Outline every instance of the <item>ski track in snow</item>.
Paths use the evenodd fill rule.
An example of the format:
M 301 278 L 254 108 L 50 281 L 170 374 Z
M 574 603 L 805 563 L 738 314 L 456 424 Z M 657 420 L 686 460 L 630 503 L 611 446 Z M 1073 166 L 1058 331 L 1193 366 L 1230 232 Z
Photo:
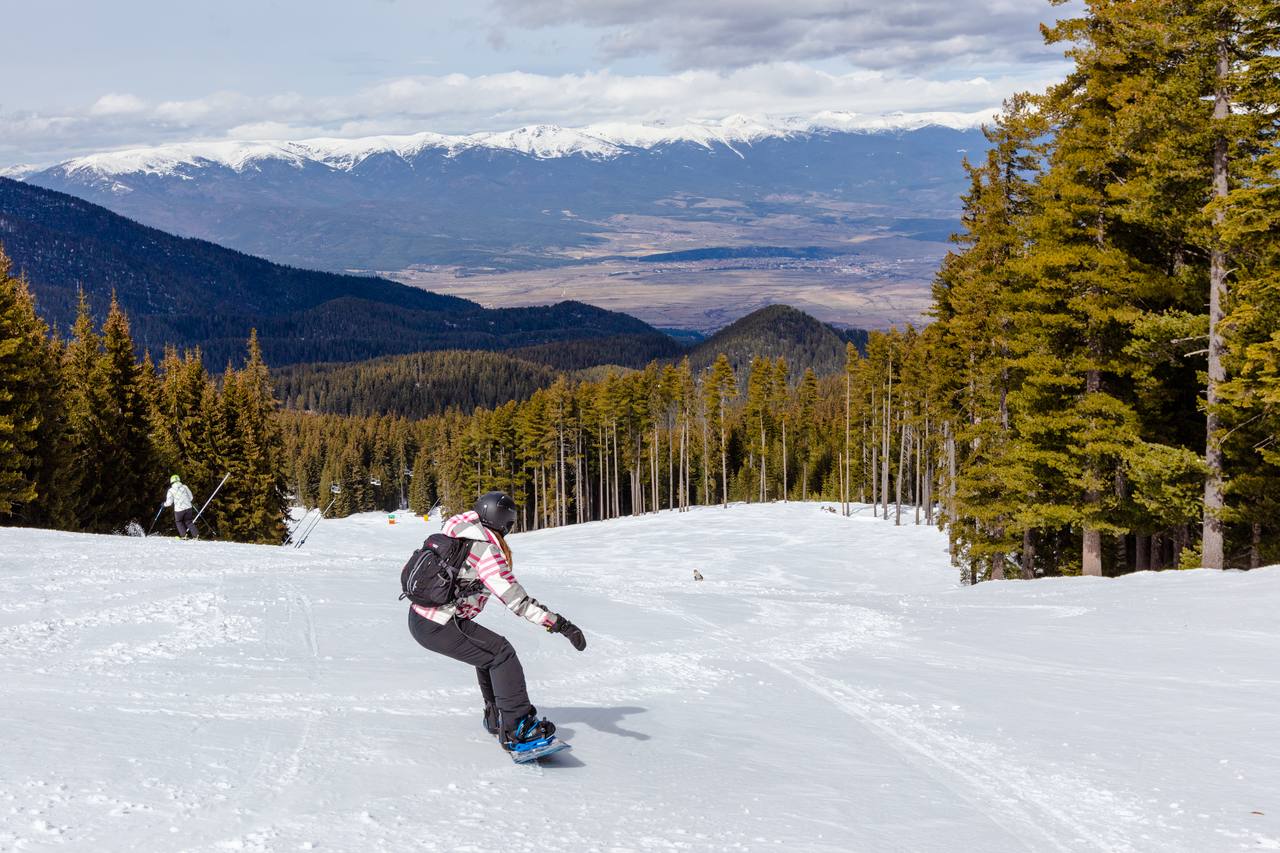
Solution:
M 517 573 L 533 596 L 574 619 L 589 636 L 586 654 L 490 605 L 481 621 L 510 638 L 522 657 L 533 700 L 576 748 L 540 766 L 515 767 L 480 729 L 478 692 L 469 668 L 422 651 L 409 636 L 395 586 L 403 559 L 437 524 L 369 515 L 322 523 L 303 550 L 0 529 L 0 721 L 0 850 L 649 851 L 1219 851 L 1280 849 L 1280 628 L 1280 567 L 1249 573 L 1174 572 L 1110 580 L 1060 579 L 960 587 L 938 531 L 822 512 L 815 503 L 702 509 L 513 536 Z

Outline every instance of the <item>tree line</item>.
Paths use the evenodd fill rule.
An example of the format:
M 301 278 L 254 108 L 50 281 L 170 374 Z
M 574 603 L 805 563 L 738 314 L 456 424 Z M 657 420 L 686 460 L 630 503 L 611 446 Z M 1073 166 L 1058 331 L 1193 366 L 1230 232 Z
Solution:
M 217 380 L 206 372 L 198 350 L 181 354 L 167 347 L 158 366 L 148 355 L 138 360 L 127 316 L 113 299 L 101 327 L 95 326 L 86 299 L 82 296 L 69 340 L 50 334 L 25 280 L 13 274 L 10 261 L 0 249 L 0 472 L 0 523 L 94 532 L 124 532 L 131 523 L 145 528 L 155 519 L 172 473 L 178 473 L 198 497 L 207 497 L 226 473 L 231 475 L 200 523 L 223 538 L 254 542 L 277 542 L 283 535 L 287 506 L 282 437 L 270 378 L 255 336 L 250 336 L 244 368 L 228 367 Z
M 1065 44 L 1075 66 L 1065 80 L 1041 94 L 1013 97 L 986 135 L 992 145 L 984 160 L 966 165 L 971 178 L 958 250 L 946 259 L 935 284 L 934 322 L 923 335 L 938 382 L 930 392 L 948 407 L 957 471 L 948 525 L 958 553 L 978 578 L 1059 565 L 1093 575 L 1168 565 L 1254 565 L 1275 552 L 1280 487 L 1277 436 L 1280 345 L 1278 131 L 1280 127 L 1280 6 L 1259 0 L 1122 3 L 1096 0 L 1080 15 L 1044 29 L 1049 44 Z
M 412 479 L 415 509 L 436 498 L 455 508 L 471 493 L 504 486 L 521 498 L 526 528 L 692 505 L 793 497 L 868 502 L 879 516 L 939 521 L 949 532 L 953 558 L 968 581 L 1054 574 L 1105 574 L 1177 566 L 1254 566 L 1278 556 L 1280 518 L 1280 169 L 1280 6 L 1259 0 L 1123 3 L 1095 0 L 1080 15 L 1044 28 L 1048 43 L 1065 45 L 1074 66 L 1065 80 L 1042 93 L 1014 96 L 987 132 L 990 152 L 966 166 L 970 179 L 957 245 L 936 276 L 931 325 L 869 336 L 865 357 L 850 346 L 838 377 L 789 376 L 784 364 L 753 359 L 743 378 L 724 357 L 696 375 L 685 363 L 576 384 L 560 381 L 526 401 L 427 421 L 399 476 Z M 293 429 L 313 435 L 315 426 L 296 419 Z

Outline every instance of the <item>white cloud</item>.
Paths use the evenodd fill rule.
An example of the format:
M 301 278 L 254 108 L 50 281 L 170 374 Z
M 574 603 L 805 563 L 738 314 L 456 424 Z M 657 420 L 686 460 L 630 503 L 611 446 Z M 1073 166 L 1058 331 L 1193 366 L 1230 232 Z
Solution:
M 95 116 L 127 115 L 140 113 L 147 109 L 147 104 L 141 99 L 131 94 L 109 93 L 100 97 L 89 109 L 89 114 Z
M 382 81 L 352 95 L 311 97 L 289 92 L 260 96 L 224 91 L 197 98 L 148 105 L 128 96 L 106 95 L 81 113 L 56 116 L 0 114 L 0 162 L 46 161 L 113 148 L 199 139 L 294 138 L 322 135 L 350 136 L 430 130 L 453 133 L 511 129 L 524 124 L 551 123 L 576 126 L 605 121 L 680 121 L 691 118 L 718 119 L 730 114 L 812 114 L 826 110 L 866 113 L 942 111 L 968 112 L 996 105 L 1015 90 L 1043 88 L 1054 76 L 1039 69 L 1016 75 L 942 79 L 867 69 L 835 73 L 793 61 L 748 66 L 726 71 L 692 69 L 670 74 L 619 74 L 603 71 L 558 75 L 511 72 L 471 76 L 460 74 L 404 77 Z
M 1042 46 L 1037 27 L 1041 21 L 1064 16 L 1068 10 L 1053 10 L 1048 3 L 1029 0 L 848 0 L 657 0 L 492 0 L 501 20 L 494 38 L 500 38 L 504 26 L 531 28 L 574 25 L 598 32 L 598 45 L 605 59 L 657 55 L 676 68 L 736 68 L 767 61 L 809 61 L 842 58 L 859 67 L 917 70 L 950 65 L 1041 62 L 1054 60 L 1059 54 Z

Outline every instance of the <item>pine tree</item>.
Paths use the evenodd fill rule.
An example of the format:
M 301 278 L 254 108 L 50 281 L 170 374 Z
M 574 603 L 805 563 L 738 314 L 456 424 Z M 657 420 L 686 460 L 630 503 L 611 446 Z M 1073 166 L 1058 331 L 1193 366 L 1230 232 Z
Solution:
M 101 343 L 93 324 L 85 294 L 81 291 L 71 338 L 64 350 L 62 369 L 66 401 L 66 469 L 64 479 L 66 497 L 56 522 L 57 526 L 73 529 L 101 530 L 110 529 L 111 515 L 102 511 L 101 493 L 106 461 L 101 451 L 108 443 L 101 416 L 108 405 L 105 398 L 103 376 L 105 369 L 101 352 Z
M 235 421 L 237 428 L 233 450 L 225 459 L 227 472 L 231 474 L 224 489 L 227 493 L 227 502 L 235 507 L 222 516 L 225 527 L 223 534 L 239 541 L 271 543 L 280 541 L 284 536 L 287 511 L 285 460 L 283 454 L 283 439 L 275 417 L 276 403 L 273 394 L 270 374 L 263 360 L 255 330 L 248 341 L 248 358 L 244 368 L 226 380 L 234 386 Z
M 737 379 L 727 356 L 721 353 L 713 364 L 704 387 L 704 397 L 711 431 L 716 440 L 716 449 L 720 457 L 721 479 L 721 504 L 726 507 L 729 499 L 728 478 L 728 441 L 729 437 L 728 410 L 729 402 L 737 396 Z
M 807 368 L 802 377 L 798 391 L 796 418 L 798 425 L 797 450 L 801 463 L 801 500 L 808 500 L 808 491 L 810 474 L 813 468 L 817 441 L 817 412 L 818 390 L 816 373 L 811 368 Z
M 409 493 L 409 507 L 415 513 L 424 515 L 429 512 L 434 503 L 431 479 L 431 462 L 428 450 L 424 448 L 419 451 L 415 460 Z
M 156 456 L 152 443 L 152 412 L 145 375 L 135 356 L 128 320 L 113 297 L 108 315 L 103 327 L 101 370 L 101 408 L 98 413 L 103 443 L 97 448 L 101 478 L 96 488 L 96 507 L 102 524 L 116 530 L 129 520 L 145 520 L 163 492 L 163 483 L 157 478 Z
M 54 449 L 45 444 L 49 437 L 42 435 L 45 420 L 51 415 L 49 401 L 47 328 L 36 313 L 33 299 L 25 281 L 11 274 L 11 262 L 0 248 L 0 520 L 8 520 L 40 498 L 39 475 L 44 457 Z

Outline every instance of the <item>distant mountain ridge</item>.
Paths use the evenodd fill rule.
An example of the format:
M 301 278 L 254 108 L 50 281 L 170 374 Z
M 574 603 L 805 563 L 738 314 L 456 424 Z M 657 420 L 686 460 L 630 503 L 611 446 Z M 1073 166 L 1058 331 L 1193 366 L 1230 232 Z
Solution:
M 847 250 L 853 237 L 881 234 L 895 219 L 932 222 L 929 239 L 954 227 L 966 182 L 960 152 L 985 150 L 986 140 L 975 126 L 984 114 L 871 117 L 831 114 L 796 119 L 738 117 L 722 121 L 665 125 L 598 125 L 575 129 L 539 126 L 501 133 L 454 136 L 432 133 L 351 140 L 317 139 L 294 142 L 201 142 L 96 154 L 21 175 L 28 183 L 70 193 L 146 224 L 294 266 L 335 271 L 363 270 L 397 273 L 419 266 L 490 270 L 533 270 L 605 256 L 653 254 L 729 244 L 810 245 Z
M 259 140 L 226 140 L 172 144 L 105 152 L 73 158 L 46 169 L 69 176 L 91 174 L 101 177 L 139 173 L 160 175 L 177 173 L 189 167 L 222 166 L 241 173 L 266 160 L 279 160 L 300 168 L 309 162 L 348 172 L 375 155 L 392 155 L 408 161 L 432 148 L 451 156 L 474 150 L 507 151 L 542 159 L 577 156 L 604 160 L 675 143 L 692 143 L 703 147 L 749 145 L 767 139 L 826 133 L 867 133 L 909 131 L 934 126 L 965 131 L 991 119 L 995 109 L 969 113 L 942 112 L 871 115 L 834 111 L 821 112 L 808 117 L 733 115 L 719 121 L 704 121 L 635 123 L 617 122 L 601 123 L 575 128 L 549 124 L 526 126 L 506 131 L 455 135 L 432 132 L 352 138 L 315 138 L 293 141 Z M 33 167 L 14 167 L 15 174 L 27 174 Z
M 201 240 L 177 237 L 139 224 L 79 198 L 0 177 L 0 244 L 30 281 L 42 315 L 64 334 L 73 319 L 80 287 L 100 317 L 113 293 L 130 316 L 138 343 L 156 352 L 166 344 L 201 348 L 214 366 L 241 355 L 250 328 L 257 328 L 265 356 L 271 364 L 365 359 L 388 354 L 452 348 L 501 350 L 583 338 L 661 334 L 633 317 L 570 301 L 544 307 L 488 309 L 468 300 L 432 293 L 378 278 L 327 273 L 282 266 Z

